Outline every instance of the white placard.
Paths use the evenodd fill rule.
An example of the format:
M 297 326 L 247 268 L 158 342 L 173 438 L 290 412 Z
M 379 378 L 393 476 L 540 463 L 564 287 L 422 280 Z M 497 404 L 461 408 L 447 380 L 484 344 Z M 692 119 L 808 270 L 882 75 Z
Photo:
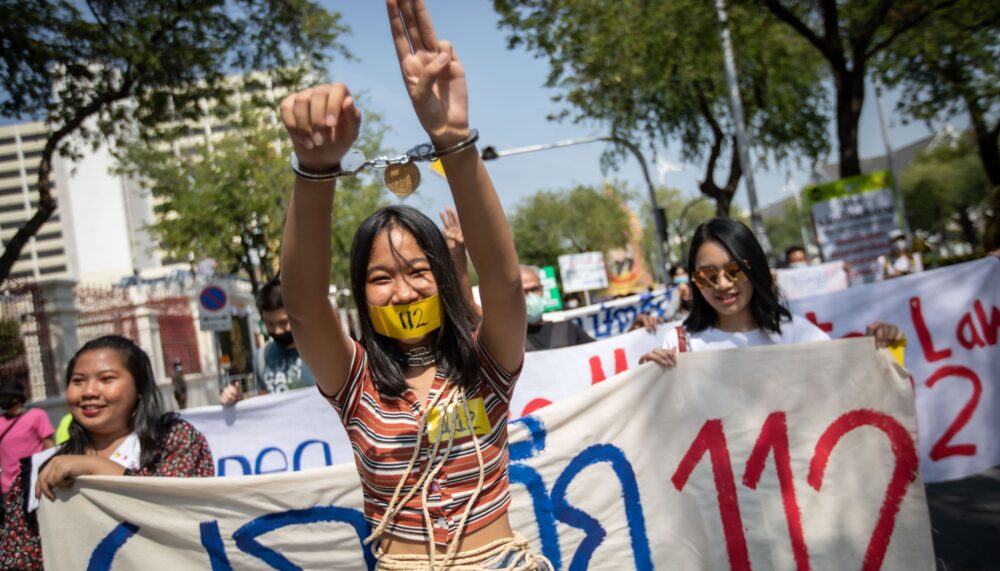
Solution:
M 604 289 L 609 285 L 603 252 L 586 252 L 582 253 L 559 256 L 558 261 L 564 293 L 571 293 L 592 290 Z

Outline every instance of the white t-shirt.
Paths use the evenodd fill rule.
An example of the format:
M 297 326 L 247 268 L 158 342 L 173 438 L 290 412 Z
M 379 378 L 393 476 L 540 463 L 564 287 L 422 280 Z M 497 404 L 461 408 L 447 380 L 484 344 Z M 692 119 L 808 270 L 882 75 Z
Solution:
M 830 340 L 829 336 L 810 321 L 794 314 L 792 320 L 781 324 L 781 334 L 767 331 L 760 328 L 745 332 L 727 332 L 712 327 L 696 333 L 688 333 L 688 351 L 709 351 L 777 344 L 791 344 Z M 664 349 L 673 349 L 678 347 L 678 333 L 676 327 L 666 333 L 663 344 Z

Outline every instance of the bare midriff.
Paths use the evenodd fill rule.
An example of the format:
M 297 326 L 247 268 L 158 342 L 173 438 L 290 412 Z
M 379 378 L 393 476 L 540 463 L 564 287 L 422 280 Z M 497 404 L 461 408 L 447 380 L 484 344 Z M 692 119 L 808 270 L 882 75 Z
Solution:
M 459 541 L 457 552 L 476 549 L 502 539 L 513 537 L 513 533 L 507 513 L 505 512 L 494 521 L 482 528 L 472 533 L 465 533 Z M 416 541 L 394 537 L 388 532 L 383 539 L 382 546 L 386 553 L 394 555 L 428 555 L 428 541 Z M 443 555 L 446 551 L 445 546 L 437 545 L 436 552 Z

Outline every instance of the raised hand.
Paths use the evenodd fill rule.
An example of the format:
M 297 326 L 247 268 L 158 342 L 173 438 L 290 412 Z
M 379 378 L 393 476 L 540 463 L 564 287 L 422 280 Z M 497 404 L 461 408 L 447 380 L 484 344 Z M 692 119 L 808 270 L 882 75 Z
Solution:
M 288 132 L 301 167 L 309 172 L 320 173 L 331 171 L 337 166 L 358 137 L 361 116 L 347 87 L 339 82 L 310 88 L 287 96 L 280 105 L 282 121 Z
M 386 4 L 393 38 L 403 79 L 418 119 L 436 147 L 445 148 L 464 140 L 469 133 L 468 96 L 464 71 L 450 42 L 438 40 L 423 0 L 387 0 Z
M 464 237 L 461 229 L 456 211 L 452 207 L 447 207 L 444 211 L 438 212 L 443 224 L 443 232 L 450 252 L 457 263 L 460 261 L 464 264 L 466 254 Z

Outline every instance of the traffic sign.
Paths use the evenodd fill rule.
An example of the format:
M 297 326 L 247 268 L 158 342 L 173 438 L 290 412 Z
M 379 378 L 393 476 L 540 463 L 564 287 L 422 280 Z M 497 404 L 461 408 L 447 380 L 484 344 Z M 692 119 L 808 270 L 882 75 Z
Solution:
M 224 286 L 217 284 L 210 284 L 202 289 L 199 295 L 199 321 L 200 329 L 204 331 L 226 331 L 232 329 L 232 317 L 229 308 L 229 296 Z

